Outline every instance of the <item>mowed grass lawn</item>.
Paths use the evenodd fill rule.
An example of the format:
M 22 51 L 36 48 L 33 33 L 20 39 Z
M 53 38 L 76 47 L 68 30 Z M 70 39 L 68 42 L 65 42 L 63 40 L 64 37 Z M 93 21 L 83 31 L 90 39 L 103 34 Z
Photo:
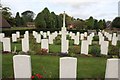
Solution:
M 77 78 L 104 78 L 105 74 L 106 64 L 106 60 L 108 59 L 101 57 L 77 57 Z M 59 56 L 43 55 L 29 55 L 31 56 L 32 66 L 32 73 L 38 74 L 36 73 L 38 73 L 42 75 L 43 75 L 44 78 L 59 78 L 59 61 L 60 57 Z M 12 78 L 14 77 L 13 68 L 13 55 L 11 54 L 3 54 L 2 57 L 2 77 L 5 78 Z
M 35 74 L 39 73 L 39 74 L 43 75 L 44 78 L 59 78 L 59 62 L 60 56 L 44 55 L 34 55 L 38 49 L 39 50 L 41 48 L 41 44 L 40 43 L 36 43 L 34 38 L 30 34 L 30 51 L 33 51 L 33 55 L 32 52 L 30 56 L 31 56 L 32 66 L 32 73 Z M 107 58 L 99 57 L 88 57 L 82 56 L 84 57 L 77 56 L 77 78 L 104 78 L 105 75 L 106 63 Z M 12 78 L 14 77 L 13 70 L 13 62 L 12 57 L 13 59 L 13 54 L 3 54 L 2 57 L 2 77 L 5 78 Z M 59 42 L 58 42 L 55 44 L 49 45 L 49 51 L 50 53 L 54 53 L 56 54 L 61 52 L 61 46 Z M 16 46 L 17 53 L 18 52 L 22 50 L 21 39 L 20 39 L 15 43 L 11 43 L 11 47 L 13 52 L 15 47 Z M 69 47 L 72 47 L 73 45 L 73 40 L 69 40 L 71 41 L 68 43 L 70 43 Z M 0 48 L 2 51 L 2 45 L 0 42 L 1 46 L 0 44 Z

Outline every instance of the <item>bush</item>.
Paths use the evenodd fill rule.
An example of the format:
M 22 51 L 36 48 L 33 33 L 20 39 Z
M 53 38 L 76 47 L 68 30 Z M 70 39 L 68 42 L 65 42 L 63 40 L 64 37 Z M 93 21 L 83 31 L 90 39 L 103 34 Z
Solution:
M 75 54 L 80 54 L 80 46 L 72 46 L 74 47 L 70 47 L 69 50 L 69 55 L 71 56 L 75 56 Z
M 109 47 L 108 54 L 111 55 L 119 55 L 119 52 L 120 48 L 117 46 L 110 45 Z
M 99 41 L 99 36 L 94 36 L 93 39 L 93 41 Z
M 99 45 L 92 45 L 94 46 L 90 46 L 89 53 L 90 54 L 94 55 L 92 56 L 98 56 L 96 57 L 100 56 L 100 49 Z
M 61 36 L 57 36 L 54 41 L 55 44 L 57 45 L 61 45 Z
M 61 40 L 54 40 L 55 45 L 61 45 Z
M 117 41 L 117 45 L 120 49 L 120 41 Z
M 37 49 L 36 54 L 39 55 L 46 55 L 48 52 L 48 50 L 46 49 Z

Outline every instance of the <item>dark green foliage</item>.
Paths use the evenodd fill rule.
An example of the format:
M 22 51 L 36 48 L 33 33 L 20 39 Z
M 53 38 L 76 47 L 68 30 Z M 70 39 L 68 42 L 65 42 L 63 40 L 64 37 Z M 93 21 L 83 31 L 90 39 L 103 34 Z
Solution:
M 57 15 L 53 12 L 51 12 L 51 19 L 52 23 L 51 26 L 52 28 L 56 28 L 58 26 L 57 21 Z
M 108 54 L 111 55 L 118 55 L 119 53 L 120 47 L 111 45 L 109 47 Z
M 54 43 L 54 44 L 59 45 L 61 45 L 61 36 L 59 36 L 55 38 Z
M 89 54 L 92 54 L 94 56 L 100 56 L 100 46 L 98 45 L 93 45 L 91 46 L 90 46 L 89 50 Z
M 71 47 L 69 49 L 69 55 L 71 56 L 75 56 L 75 54 L 80 54 L 80 46 L 76 46 L 78 45 Z
M 119 28 L 120 28 L 120 17 L 116 17 L 112 22 L 112 27 Z
M 92 16 L 90 16 L 90 18 L 86 20 L 86 23 L 88 27 L 87 29 L 93 29 L 94 27 L 94 20 Z
M 19 12 L 17 12 L 15 18 L 15 22 L 17 27 L 19 27 L 23 25 L 23 23 L 24 23 L 22 18 L 20 17 Z
M 22 15 L 23 22 L 24 20 L 24 24 L 26 27 L 27 22 L 33 22 L 34 14 L 34 12 L 29 10 L 26 10 L 28 11 L 24 11 L 21 15 Z
M 12 18 L 12 13 L 9 11 L 12 10 L 8 7 L 3 7 L 1 4 L 0 6 L 1 10 L 2 14 L 1 12 L 2 15 L 0 15 L 1 18 L 4 17 L 12 27 L 13 26 L 15 25 L 15 20 L 13 16 Z
M 93 39 L 93 41 L 99 41 L 99 36 L 94 36 Z
M 44 18 L 44 14 L 43 13 L 39 13 L 36 18 L 35 20 L 35 24 L 37 28 L 46 28 L 46 23 Z
M 61 28 L 62 26 L 62 22 L 63 24 L 62 20 L 62 16 L 61 15 L 57 15 L 57 24 L 56 28 Z
M 94 29 L 98 30 L 99 29 L 98 24 L 98 20 L 95 19 L 94 22 Z
M 103 20 L 99 20 L 98 25 L 99 29 L 104 29 L 105 24 Z

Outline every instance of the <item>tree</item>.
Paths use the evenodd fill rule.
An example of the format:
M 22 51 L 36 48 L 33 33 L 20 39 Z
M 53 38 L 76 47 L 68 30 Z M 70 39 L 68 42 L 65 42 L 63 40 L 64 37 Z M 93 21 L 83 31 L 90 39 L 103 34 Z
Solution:
M 46 23 L 44 18 L 44 14 L 43 13 L 39 13 L 36 18 L 35 21 L 35 26 L 38 28 L 46 28 Z
M 25 11 L 21 14 L 25 24 L 24 24 L 25 26 L 27 22 L 33 22 L 34 15 L 35 15 L 33 11 L 28 10 L 26 11 Z
M 90 16 L 90 18 L 86 20 L 86 24 L 88 28 L 89 29 L 93 29 L 94 27 L 94 20 L 92 16 Z
M 46 23 L 46 28 L 52 28 L 52 17 L 50 13 L 50 12 L 47 7 L 45 8 L 44 9 L 42 12 L 44 15 L 44 19 Z
M 103 20 L 103 25 L 105 29 L 106 27 L 106 22 L 104 18 Z
M 78 20 L 75 20 L 72 22 L 73 24 L 77 30 L 86 29 L 85 23 L 86 22 L 80 19 L 76 19 Z
M 12 10 L 8 7 L 2 7 L 2 16 L 7 20 L 9 20 L 11 17 L 12 13 L 9 11 Z
M 119 28 L 120 28 L 120 17 L 116 17 L 112 22 L 112 27 Z
M 57 24 L 56 28 L 61 28 L 63 25 L 63 21 L 62 23 L 63 20 L 62 15 L 57 15 Z
M 23 23 L 22 19 L 19 14 L 19 12 L 17 12 L 15 18 L 16 26 L 18 26 L 19 27 L 23 25 Z
M 12 10 L 8 7 L 3 7 L 2 6 L 1 4 L 0 7 L 2 7 L 1 9 L 2 13 L 2 17 L 4 17 L 12 27 L 13 26 L 15 25 L 15 21 L 14 17 L 10 16 L 13 14 L 9 11 Z
M 94 29 L 98 30 L 99 29 L 98 24 L 98 20 L 95 19 L 94 22 Z
M 58 26 L 57 23 L 57 15 L 53 12 L 51 12 L 52 21 L 51 19 L 52 23 L 52 28 L 56 28 Z
M 104 29 L 104 24 L 102 20 L 99 20 L 98 24 L 99 28 L 100 29 Z

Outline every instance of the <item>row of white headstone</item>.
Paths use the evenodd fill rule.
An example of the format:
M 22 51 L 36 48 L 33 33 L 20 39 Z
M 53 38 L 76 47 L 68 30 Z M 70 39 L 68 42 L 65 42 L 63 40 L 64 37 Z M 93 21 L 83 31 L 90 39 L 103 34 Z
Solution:
M 14 78 L 28 78 L 30 79 L 32 75 L 31 59 L 31 57 L 27 55 L 15 55 L 14 57 L 13 55 L 13 60 L 14 74 Z M 72 78 L 74 80 L 77 78 L 77 58 L 71 57 L 63 57 L 61 58 L 60 59 L 59 73 L 59 77 L 61 80 L 67 78 Z M 120 78 L 120 68 L 119 70 L 120 64 L 120 59 L 114 58 L 110 58 L 112 59 L 107 59 L 106 69 L 105 78 L 107 79 L 114 78 L 112 79 L 117 79 L 119 80 Z
M 116 33 L 113 33 L 113 35 L 107 32 L 102 33 L 107 37 L 109 41 L 113 41 L 112 42 L 111 44 L 115 46 L 117 45 L 117 41 L 120 41 L 120 34 L 117 35 Z
M 67 34 L 68 35 L 72 38 L 70 39 L 74 39 L 74 43 L 75 45 L 79 45 L 79 41 L 82 40 L 81 45 L 81 54 L 86 54 L 86 55 L 88 54 L 89 46 L 90 45 L 92 44 L 93 36 L 94 38 L 94 33 L 92 33 L 89 35 L 88 36 L 86 31 L 84 34 L 82 32 L 81 37 L 79 32 L 77 32 L 76 36 L 75 33 L 70 32 L 70 33 L 67 32 L 65 27 L 63 27 L 61 31 L 58 33 L 61 34 L 62 38 L 61 36 L 61 53 L 68 53 L 69 45 L 69 40 L 66 39 Z M 53 40 L 58 36 L 58 34 L 56 30 L 54 33 L 51 34 L 48 30 L 47 33 L 42 31 L 39 32 L 41 33 L 39 33 L 35 31 L 33 31 L 33 35 L 36 40 L 37 43 L 41 43 L 41 48 L 46 49 L 48 49 L 48 53 L 49 51 L 49 44 L 53 44 Z M 99 40 L 99 45 L 101 45 L 101 54 L 107 55 L 108 51 L 109 41 L 104 41 L 104 37 L 102 33 L 100 32 L 98 32 Z M 3 51 L 7 51 L 11 52 L 11 43 L 10 38 L 6 38 L 4 37 L 5 35 L 6 34 L 2 33 L 0 35 L 0 41 L 3 42 Z M 29 51 L 29 33 L 27 30 L 24 35 L 24 38 L 22 40 L 22 51 L 25 52 Z M 12 34 L 12 42 L 16 42 L 18 37 L 19 39 L 20 37 L 20 32 L 16 32 L 16 34 Z M 115 33 L 113 33 L 113 38 L 112 43 L 117 44 L 118 36 L 117 38 Z M 109 38 L 108 35 L 110 33 L 105 32 L 104 35 Z M 84 40 L 85 36 L 87 39 L 88 40 Z M 41 34 L 43 37 L 43 39 L 41 39 Z

